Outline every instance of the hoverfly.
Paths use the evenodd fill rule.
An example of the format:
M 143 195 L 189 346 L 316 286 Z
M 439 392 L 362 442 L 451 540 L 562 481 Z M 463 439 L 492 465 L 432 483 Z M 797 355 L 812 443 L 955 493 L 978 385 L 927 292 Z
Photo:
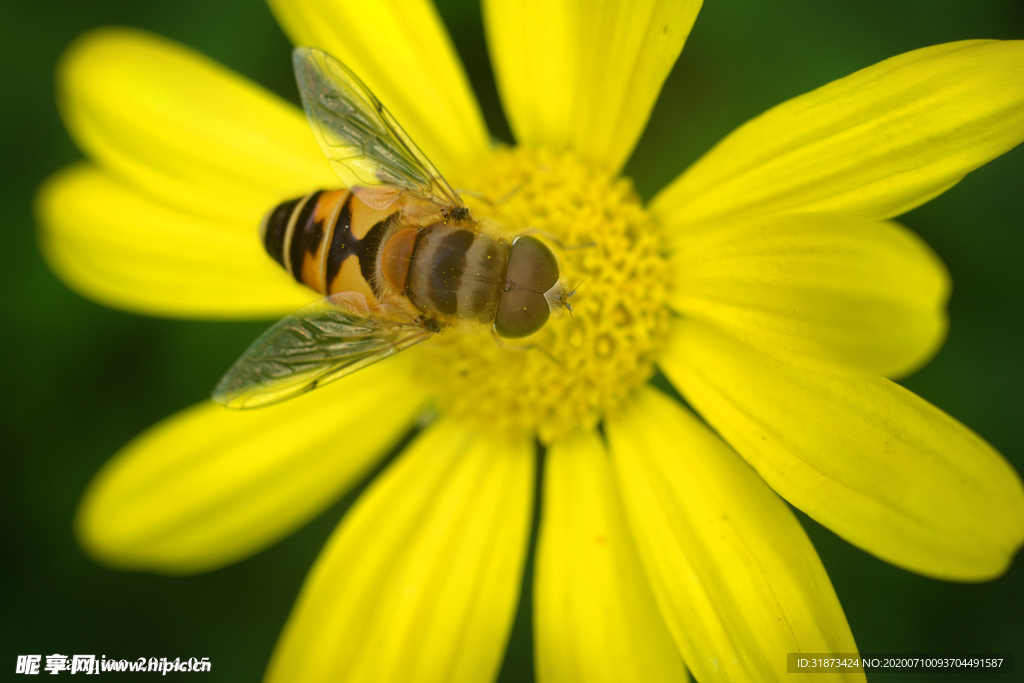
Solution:
M 509 242 L 495 225 L 475 220 L 460 198 L 392 116 L 352 71 L 327 53 L 313 48 L 296 48 L 293 60 L 302 102 L 318 144 L 348 189 L 319 191 L 283 203 L 271 210 L 262 221 L 259 234 L 269 254 L 298 281 L 326 296 L 277 323 L 255 341 L 220 381 L 212 397 L 231 409 L 259 407 L 292 398 L 411 347 L 448 328 L 465 323 L 490 324 L 494 334 L 506 338 L 524 337 L 542 328 L 552 311 L 568 307 L 569 292 L 560 281 L 558 263 L 552 251 L 539 239 L 522 235 Z

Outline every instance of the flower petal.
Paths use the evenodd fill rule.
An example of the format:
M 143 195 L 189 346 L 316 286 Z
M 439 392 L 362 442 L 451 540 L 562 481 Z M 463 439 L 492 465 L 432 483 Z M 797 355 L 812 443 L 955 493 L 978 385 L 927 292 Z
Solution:
M 809 358 L 889 375 L 909 373 L 927 361 L 940 346 L 948 326 L 944 308 L 950 289 L 948 274 L 938 257 L 914 234 L 894 223 L 883 223 L 841 214 L 795 214 L 749 219 L 679 238 L 674 254 L 675 287 L 671 305 L 680 313 L 716 326 L 762 351 L 793 359 Z
M 584 159 L 616 173 L 632 151 L 645 126 L 664 81 L 680 53 L 701 6 L 701 0 L 645 0 L 625 3 L 593 2 L 554 3 L 543 0 L 485 0 L 484 9 L 485 25 L 499 88 L 514 134 L 521 145 L 572 151 Z
M 317 146 L 300 110 L 187 48 L 145 32 L 131 29 L 101 29 L 82 36 L 67 51 L 58 70 L 59 100 L 66 125 L 79 146 L 100 165 L 170 205 L 201 216 L 251 226 L 254 235 L 263 215 L 278 202 L 327 186 L 341 185 Z
M 664 616 L 688 666 L 698 680 L 760 681 L 788 679 L 785 652 L 852 653 L 858 651 L 841 607 L 818 555 L 792 512 L 736 454 L 681 405 L 651 388 L 644 388 L 636 402 L 606 425 L 629 524 Z M 864 680 L 863 674 L 851 674 L 834 679 Z
M 934 577 L 955 580 L 985 580 L 1002 574 L 1024 539 L 1024 488 L 1018 475 L 1003 457 L 962 424 L 898 385 L 872 375 L 811 370 L 768 357 L 718 331 L 693 321 L 680 321 L 662 359 L 662 369 L 695 409 L 788 501 L 848 541 L 897 566 Z
M 391 362 L 371 367 L 303 397 L 259 410 L 235 412 L 211 403 L 200 404 L 169 418 L 131 442 L 101 470 L 90 486 L 80 508 L 76 527 L 83 546 L 100 561 L 120 567 L 174 573 L 203 571 L 237 561 L 268 546 L 321 512 L 364 474 L 409 429 L 424 407 L 425 395 L 410 385 L 405 372 Z
M 543 513 L 537 552 L 534 620 L 538 680 L 559 682 L 584 681 L 679 681 L 687 678 L 679 655 L 662 620 L 627 529 L 605 449 L 594 433 L 582 433 L 552 445 L 545 462 Z
M 460 61 L 437 11 L 429 0 L 402 0 L 398 2 L 367 2 L 363 0 L 269 0 L 272 11 L 295 45 L 317 47 L 340 59 L 362 79 L 442 174 L 449 174 L 460 166 L 477 160 L 489 152 L 491 145 L 483 118 Z
M 198 217 L 154 202 L 107 173 L 82 163 L 52 176 L 41 189 L 37 201 L 37 217 L 41 228 L 40 243 L 49 264 L 65 281 L 85 295 L 110 305 L 143 313 L 194 318 L 240 318 L 281 316 L 297 309 L 317 296 L 310 290 L 299 285 L 269 258 L 258 240 L 256 227 Z
M 532 506 L 533 452 L 527 440 L 514 443 L 484 440 L 449 419 L 427 429 L 357 503 L 330 540 L 310 574 L 271 661 L 267 681 L 335 681 L 340 676 L 353 681 L 479 681 L 495 679 L 513 620 L 529 536 Z
M 739 216 L 797 211 L 848 211 L 876 218 L 893 217 L 925 202 L 954 185 L 962 176 L 1024 141 L 1024 41 L 989 41 L 973 40 L 933 46 L 896 56 L 773 108 L 734 131 L 655 198 L 651 209 L 667 224 L 682 226 Z

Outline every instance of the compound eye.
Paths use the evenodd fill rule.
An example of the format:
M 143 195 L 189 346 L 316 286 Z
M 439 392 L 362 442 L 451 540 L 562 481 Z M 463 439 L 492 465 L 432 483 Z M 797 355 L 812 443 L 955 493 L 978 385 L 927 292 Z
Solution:
M 523 337 L 532 334 L 541 328 L 550 317 L 550 308 L 544 296 L 538 293 L 524 290 L 514 290 L 503 293 L 500 297 L 494 322 L 494 330 L 500 337 L 512 339 Z
M 548 291 L 559 281 L 559 271 L 557 261 L 550 249 L 538 239 L 528 236 L 518 237 L 512 246 L 506 273 L 507 279 L 513 283 L 516 289 L 526 290 L 542 294 Z

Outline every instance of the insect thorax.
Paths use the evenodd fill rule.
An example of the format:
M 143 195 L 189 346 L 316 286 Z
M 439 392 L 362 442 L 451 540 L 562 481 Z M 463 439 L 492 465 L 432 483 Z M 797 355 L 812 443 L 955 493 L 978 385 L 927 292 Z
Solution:
M 488 323 L 494 319 L 500 295 L 503 291 L 510 250 L 509 242 L 462 226 L 436 223 L 420 231 L 412 254 L 405 286 L 405 293 L 419 310 L 444 320 L 467 320 Z

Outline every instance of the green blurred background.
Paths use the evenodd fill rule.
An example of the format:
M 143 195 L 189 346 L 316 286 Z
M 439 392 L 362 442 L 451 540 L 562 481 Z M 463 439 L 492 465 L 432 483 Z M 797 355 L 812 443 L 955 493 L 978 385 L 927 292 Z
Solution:
M 0 186 L 7 244 L 0 274 L 3 459 L 2 523 L 4 548 L 0 670 L 13 671 L 17 654 L 104 654 L 110 657 L 210 657 L 214 671 L 202 680 L 258 680 L 304 577 L 352 497 L 341 502 L 298 533 L 254 558 L 210 574 L 175 578 L 107 570 L 83 556 L 72 537 L 72 519 L 79 497 L 94 471 L 129 439 L 167 415 L 204 398 L 222 373 L 265 323 L 208 323 L 146 318 L 104 308 L 71 292 L 48 269 L 37 252 L 32 205 L 35 189 L 48 174 L 81 157 L 61 125 L 54 102 L 53 72 L 58 56 L 74 37 L 91 27 L 118 24 L 142 27 L 186 43 L 296 102 L 287 41 L 259 0 L 181 0 L 143 3 L 126 0 L 3 1 L 0 5 L 0 51 L 3 65 L 2 148 L 3 182 Z M 646 199 L 738 124 L 779 102 L 900 52 L 936 43 L 971 38 L 1024 39 L 1024 3 L 1019 0 L 723 0 L 708 0 L 626 171 Z M 953 190 L 901 219 L 925 238 L 947 263 L 954 278 L 949 339 L 935 361 L 903 383 L 972 427 L 1024 471 L 1024 430 L 1021 426 L 1024 373 L 1024 276 L 1024 150 L 1019 149 L 969 175 Z M 862 652 L 1007 652 L 1024 655 L 1024 558 L 998 581 L 978 585 L 950 584 L 923 578 L 885 565 L 801 516 L 824 560 Z M 471 0 L 442 1 L 441 10 L 497 137 L 509 140 L 489 67 L 478 5 Z M 529 597 L 522 602 L 502 676 L 507 681 L 530 680 Z M 926 674 L 873 675 L 876 680 L 931 680 Z M 954 674 L 942 680 L 970 680 Z

